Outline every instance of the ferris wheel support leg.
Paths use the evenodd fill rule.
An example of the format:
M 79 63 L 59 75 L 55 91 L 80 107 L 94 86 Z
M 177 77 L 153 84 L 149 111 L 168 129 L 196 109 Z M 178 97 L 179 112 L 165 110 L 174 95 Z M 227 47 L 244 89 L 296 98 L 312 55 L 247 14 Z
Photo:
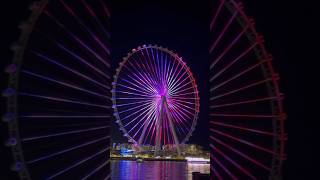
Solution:
M 160 143 L 160 130 L 162 122 L 163 116 L 163 112 L 164 114 L 163 110 L 165 101 L 165 96 L 163 96 L 161 102 L 159 117 L 157 120 L 156 125 L 156 138 L 155 149 L 154 156 L 158 156 L 159 155 Z
M 169 112 L 168 104 L 167 103 L 165 99 L 164 102 L 165 100 L 164 104 L 166 109 L 166 112 L 169 123 L 170 128 L 173 135 L 177 150 L 178 154 L 178 156 L 181 156 L 181 153 L 179 145 L 180 145 L 175 131 L 174 128 L 171 115 Z

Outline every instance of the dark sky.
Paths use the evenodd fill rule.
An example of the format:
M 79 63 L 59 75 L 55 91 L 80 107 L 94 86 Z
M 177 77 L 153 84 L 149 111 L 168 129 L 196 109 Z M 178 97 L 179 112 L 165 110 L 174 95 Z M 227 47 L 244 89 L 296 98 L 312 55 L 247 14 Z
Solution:
M 274 56 L 275 69 L 281 74 L 281 90 L 285 95 L 285 109 L 288 114 L 287 129 L 289 136 L 287 147 L 288 159 L 285 163 L 284 168 L 285 179 L 311 179 L 315 173 L 315 151 L 314 147 L 316 134 L 315 133 L 316 124 L 313 112 L 307 100 L 313 98 L 311 78 L 319 76 L 317 71 L 311 71 L 312 67 L 319 58 L 314 57 L 315 48 L 313 35 L 315 31 L 311 26 L 317 22 L 311 18 L 316 16 L 313 10 L 316 6 L 309 4 L 298 3 L 293 1 L 263 0 L 255 1 L 251 0 L 244 3 L 245 11 L 256 20 L 257 30 L 264 35 L 267 48 Z M 144 2 L 139 0 L 133 1 L 115 0 L 111 3 L 112 21 L 112 48 L 114 62 L 119 61 L 131 48 L 144 44 L 156 44 L 168 47 L 181 55 L 194 73 L 196 77 L 201 95 L 201 112 L 198 125 L 190 142 L 196 142 L 205 146 L 207 134 L 206 125 L 208 121 L 206 105 L 206 99 L 208 87 L 207 78 L 207 68 L 208 26 L 210 11 L 210 4 L 208 0 L 187 2 L 177 1 L 159 1 L 151 0 Z M 16 25 L 28 16 L 27 6 L 31 0 L 24 1 L 12 0 L 1 4 L 1 11 L 6 13 L 2 22 L 1 42 L 4 46 L 1 50 L 1 70 L 10 60 L 12 55 L 9 50 L 10 43 L 18 38 L 19 32 Z M 11 155 L 5 147 L 1 145 L 1 174 L 0 179 L 7 179 L 9 172 L 9 165 Z M 6 126 L 1 124 L 2 141 L 7 137 Z M 5 87 L 6 81 L 5 74 L 1 71 L 1 86 Z M 1 108 L 4 112 L 4 99 L 1 99 Z

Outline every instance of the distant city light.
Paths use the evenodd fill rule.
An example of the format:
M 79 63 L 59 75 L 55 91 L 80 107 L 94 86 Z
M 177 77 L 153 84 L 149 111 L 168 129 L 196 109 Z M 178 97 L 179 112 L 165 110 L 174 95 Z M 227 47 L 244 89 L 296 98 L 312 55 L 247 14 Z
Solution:
M 210 159 L 203 158 L 199 157 L 201 158 L 197 157 L 185 157 L 185 159 L 189 162 L 210 162 Z

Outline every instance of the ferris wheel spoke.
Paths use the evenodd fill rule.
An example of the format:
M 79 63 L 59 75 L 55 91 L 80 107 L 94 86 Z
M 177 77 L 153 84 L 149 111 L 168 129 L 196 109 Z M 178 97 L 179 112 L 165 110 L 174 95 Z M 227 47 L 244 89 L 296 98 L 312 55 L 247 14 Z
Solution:
M 143 49 L 145 50 L 145 54 L 143 50 L 141 50 L 141 53 L 143 57 L 141 58 L 139 55 L 139 59 L 145 59 L 146 65 L 149 67 L 147 67 L 149 71 L 150 71 L 152 75 L 152 79 L 156 80 L 157 76 L 157 74 L 152 63 L 151 61 L 150 63 L 150 59 L 149 54 L 147 48 Z
M 76 130 L 63 132 L 51 134 L 36 136 L 32 137 L 22 138 L 22 140 L 23 142 L 37 140 L 41 139 L 54 137 L 59 136 L 74 134 L 86 132 L 90 131 L 94 131 L 104 129 L 109 128 L 109 126 L 101 126 L 97 127 L 89 128 L 86 129 Z
M 178 64 L 175 69 L 172 75 L 172 79 L 171 77 L 168 81 L 169 87 L 170 88 L 176 84 L 178 80 L 177 79 L 178 75 L 180 74 L 184 67 L 182 64 L 180 68 L 179 68 L 179 64 Z M 179 72 L 176 72 L 178 68 L 180 69 L 177 71 Z M 182 73 L 185 74 L 185 72 Z
M 163 85 L 168 86 L 168 85 L 167 82 L 168 84 L 167 75 L 167 69 L 169 65 L 168 64 L 168 58 L 166 53 L 164 53 L 166 54 L 162 53 L 163 65 L 163 80 L 165 84 Z
M 106 160 L 108 161 L 104 161 L 97 167 L 89 173 L 80 179 L 85 180 L 89 178 L 94 174 L 100 170 L 105 166 L 110 163 L 110 160 Z
M 145 83 L 140 80 L 139 82 L 137 79 L 136 79 L 128 75 L 127 76 L 135 82 L 139 84 L 135 87 L 139 87 L 139 89 L 143 90 L 144 92 L 145 90 L 145 92 L 150 94 L 155 93 L 156 90 L 152 87 L 148 85 L 144 84 Z M 143 88 L 144 86 L 144 89 Z
M 171 91 L 175 91 L 175 90 L 180 88 L 181 89 L 182 86 L 179 86 L 183 83 L 185 83 L 184 85 L 188 84 L 189 83 L 193 83 L 190 81 L 191 77 L 190 76 L 188 73 L 188 77 L 187 75 L 183 80 L 179 80 L 183 77 L 181 75 L 178 80 L 179 81 L 181 81 L 177 84 L 173 85 L 170 87 L 168 88 L 171 89 L 173 90 Z M 187 80 L 189 80 L 187 83 L 184 82 Z M 178 86 L 179 88 L 177 88 Z
M 143 100 L 147 98 L 145 98 L 131 97 L 127 97 L 129 98 L 118 98 L 116 99 L 127 100 Z
M 129 70 L 131 74 L 135 76 L 135 78 L 131 76 L 128 74 L 127 73 L 127 77 L 128 77 L 137 83 L 142 87 L 144 87 L 150 91 L 148 92 L 156 92 L 156 91 L 152 85 L 148 84 L 146 84 L 144 80 L 143 80 L 135 73 L 134 73 L 131 71 L 129 69 L 125 64 L 124 67 L 125 67 Z
M 161 59 L 159 58 L 159 54 L 157 50 L 155 53 L 155 61 L 157 66 L 156 66 L 159 73 L 159 83 L 162 83 L 163 78 L 162 80 L 163 71 L 162 73 L 161 69 L 161 63 L 160 65 Z
M 216 12 L 215 13 L 215 14 L 210 24 L 210 31 L 213 31 L 213 28 L 216 22 L 217 18 L 220 13 L 222 8 L 225 3 L 225 0 L 221 0 Z
M 127 62 L 133 67 L 139 67 L 134 69 L 136 70 L 135 72 L 137 73 L 133 73 L 134 75 L 138 74 L 140 75 L 135 77 L 140 77 L 142 78 L 142 82 L 144 82 L 146 86 L 147 85 L 150 89 L 154 89 L 155 82 L 151 79 L 149 77 L 145 72 L 147 71 L 143 71 L 143 67 L 141 67 L 139 63 L 136 61 L 135 61 L 135 65 L 130 61 Z M 132 59 L 134 60 L 136 59 Z M 137 70 L 138 69 L 140 70 Z
M 262 164 L 262 163 L 255 159 L 247 155 L 242 152 L 231 146 L 226 143 L 225 143 L 216 137 L 210 136 L 210 138 L 219 144 L 230 150 L 235 153 L 239 155 L 247 160 L 264 169 L 267 171 L 271 171 L 272 170 L 268 167 Z
M 109 148 L 105 148 L 101 150 L 96 153 L 89 156 L 75 163 L 68 167 L 66 167 L 58 172 L 46 178 L 48 180 L 52 179 L 72 169 L 92 159 L 99 155 L 103 154 L 104 153 L 111 148 L 107 147 Z
M 69 49 L 61 43 L 56 40 L 52 39 L 54 38 L 49 37 L 49 35 L 43 34 L 44 37 L 53 44 L 59 48 L 64 52 L 65 52 L 69 55 L 73 57 L 77 60 L 78 60 L 85 65 L 90 68 L 87 69 L 92 69 L 95 74 L 96 72 L 103 76 L 107 79 L 111 79 L 111 77 L 105 73 L 100 70 L 100 69 L 93 65 L 88 62 L 89 61 L 83 58 L 82 57 L 71 50 Z M 83 46 L 87 46 L 84 44 L 83 42 Z M 69 35 L 71 36 L 75 36 L 76 35 Z M 92 50 L 91 48 L 87 47 L 88 48 Z M 76 38 L 78 37 L 74 37 Z
M 178 112 L 173 109 L 169 110 L 171 111 L 171 114 L 175 122 L 183 124 L 183 126 L 187 129 L 187 125 L 184 124 L 184 122 L 180 119 L 181 117 L 184 118 L 182 116 L 178 115 Z M 182 132 L 184 130 L 179 129 L 182 127 L 177 126 L 177 129 L 181 130 L 181 133 L 182 134 L 186 133 L 184 132 Z M 180 134 L 180 131 L 179 132 Z
M 194 114 L 191 112 L 183 108 L 180 108 L 179 105 L 174 105 L 175 109 L 174 107 L 173 111 L 177 111 L 181 112 L 179 111 L 187 113 L 191 116 L 188 116 L 186 115 L 187 118 L 192 118 Z
M 210 67 L 212 69 L 225 55 L 226 54 L 230 51 L 230 50 L 239 40 L 247 30 L 249 27 L 249 25 L 246 25 L 246 28 L 245 26 L 239 34 L 238 34 L 236 38 L 232 40 L 232 41 L 223 51 L 214 61 L 213 59 L 213 62 Z
M 174 98 L 176 97 L 189 95 L 193 95 L 197 93 L 195 92 L 187 92 L 189 93 L 185 93 L 177 94 L 176 93 L 172 95 L 170 96 Z M 192 86 L 192 88 L 193 88 L 193 87 Z
M 117 103 L 116 106 L 119 107 L 132 105 L 144 103 L 151 102 L 151 100 L 145 100 L 136 102 L 128 103 Z
M 136 122 L 136 124 L 133 128 L 132 127 L 130 131 L 134 129 L 140 122 L 144 120 L 143 124 L 142 124 L 132 137 L 134 139 L 141 130 L 143 128 L 143 130 L 141 131 L 143 131 L 145 129 L 144 127 L 147 127 L 149 125 L 150 121 L 147 120 L 149 119 L 145 119 L 146 117 L 150 118 L 150 113 L 146 113 L 141 119 L 137 124 Z M 141 133 L 140 137 L 143 138 L 142 135 L 144 135 L 143 132 L 142 132 Z M 140 141 L 140 138 L 139 139 Z
M 163 80 L 167 83 L 168 83 L 167 76 L 167 70 L 168 72 L 167 68 L 169 67 L 169 64 L 166 63 L 168 63 L 168 59 L 167 54 L 166 54 L 162 55 L 162 57 L 164 62 L 163 63 Z
M 153 111 L 148 113 L 149 115 L 147 119 L 145 121 L 141 127 L 143 127 L 143 129 L 138 141 L 138 144 L 141 145 L 144 139 L 146 130 L 147 130 L 147 127 L 151 124 L 149 123 L 153 120 L 152 117 L 155 117 L 155 111 L 153 108 Z
M 188 72 L 184 71 L 181 75 L 176 77 L 174 81 L 173 80 L 172 84 L 169 84 L 169 89 L 174 89 L 175 87 L 179 87 L 179 85 L 180 85 L 186 80 L 190 78 L 190 75 L 186 73 Z M 181 78 L 186 74 L 189 76 L 185 77 L 185 79 L 181 80 Z M 190 82 L 191 81 L 187 82 L 190 83 Z
M 276 100 L 280 97 L 275 96 L 277 97 L 267 97 L 259 98 L 248 100 L 235 102 L 222 104 L 214 105 L 210 106 L 211 109 L 223 107 L 232 106 L 246 104 L 261 102 L 266 101 L 272 100 Z
M 177 89 L 175 92 L 169 92 L 171 96 L 179 96 L 180 94 L 181 93 L 186 91 L 190 92 L 189 91 L 194 89 L 195 88 L 191 86 L 187 88 L 183 88 L 183 89 L 178 91 Z M 198 92 L 193 92 L 196 93 Z
M 213 173 L 213 177 L 217 177 L 218 179 L 219 180 L 223 180 L 223 179 L 219 173 L 219 172 L 216 170 L 217 169 L 212 166 L 210 166 L 210 168 Z
M 172 61 L 172 59 L 171 61 L 172 57 L 169 57 L 168 68 L 166 77 L 167 81 L 167 86 L 169 86 L 169 82 L 172 80 L 170 80 L 172 76 L 173 71 L 175 67 L 175 60 Z
M 211 78 L 210 79 L 209 81 L 211 82 L 218 77 L 224 72 L 227 70 L 234 64 L 240 60 L 251 51 L 258 45 L 258 42 L 253 43 L 250 47 L 249 47 L 246 49 L 238 56 L 232 61 L 229 63 L 223 68 L 218 72 Z
M 153 121 L 149 121 L 151 122 L 150 127 L 146 136 L 145 137 L 147 138 L 144 138 L 143 143 L 144 145 L 146 143 L 147 139 L 149 136 L 150 133 L 150 142 L 152 141 L 152 134 L 151 136 L 150 132 L 153 131 L 151 130 L 155 128 L 151 128 L 155 126 L 156 118 L 155 113 L 152 120 Z
M 213 122 L 209 122 L 212 124 L 224 127 L 235 129 L 241 130 L 249 132 L 251 132 L 259 134 L 267 135 L 272 136 L 276 136 L 273 132 L 269 132 L 256 129 L 249 128 L 241 126 L 234 125 L 226 123 L 217 122 L 211 121 Z
M 232 81 L 235 79 L 236 79 L 242 76 L 258 67 L 265 63 L 270 61 L 270 59 L 265 59 L 267 60 L 263 60 L 244 70 L 232 77 L 227 80 L 226 80 L 219 84 L 214 86 L 214 87 L 210 89 L 210 93 L 211 92 Z
M 107 175 L 106 176 L 104 179 L 105 180 L 110 180 L 111 178 L 111 174 L 110 173 Z
M 167 69 L 170 69 L 169 74 L 167 76 L 167 83 L 169 87 L 169 83 L 170 84 L 172 80 L 171 80 L 173 77 L 172 73 L 173 74 L 174 73 L 173 70 L 176 70 L 178 65 L 178 64 L 175 63 L 175 59 L 172 60 L 171 60 L 170 59 L 169 64 L 171 64 L 170 62 L 172 61 L 172 65 Z M 168 58 L 171 59 L 172 59 L 172 57 Z M 176 64 L 176 68 L 175 66 Z
M 100 86 L 104 88 L 105 89 L 110 89 L 110 87 L 103 84 L 77 71 L 62 64 L 42 54 L 34 51 L 32 51 L 33 53 L 42 59 L 46 61 L 56 65 L 62 68 L 67 71 L 72 73 L 82 78 L 87 80 Z
M 182 100 L 179 98 L 173 98 L 173 101 L 177 101 L 181 103 L 187 103 L 185 104 L 195 105 L 196 103 L 192 101 Z M 192 97 L 191 99 L 193 99 Z
M 162 63 L 161 51 L 159 52 L 160 51 L 156 51 L 156 55 L 157 61 L 156 59 L 158 69 L 160 73 L 160 82 L 158 83 L 162 84 L 163 82 L 163 73 L 162 66 L 163 68 Z M 160 57 L 159 55 L 160 53 Z
M 158 67 L 160 67 L 156 64 L 159 64 L 157 62 L 158 60 L 154 54 L 154 52 L 152 48 L 150 48 L 153 60 L 153 63 L 156 71 L 158 75 L 158 80 L 160 83 L 161 75 L 161 74 Z
M 165 107 L 167 111 L 167 119 L 169 123 L 169 125 L 168 123 L 169 127 L 168 129 L 172 136 L 174 141 L 173 141 L 176 146 L 176 148 L 179 156 L 181 152 L 180 150 L 180 146 L 179 148 L 180 143 L 178 137 L 177 137 L 174 123 L 172 121 L 172 117 L 169 107 L 168 109 L 168 105 L 166 102 Z M 168 136 L 170 134 L 169 132 Z M 170 131 L 169 129 L 170 127 Z
M 186 124 L 188 123 L 187 121 L 183 119 L 185 115 L 185 114 L 174 112 L 173 111 L 172 115 L 174 118 L 174 123 L 178 124 L 182 124 L 182 126 L 177 126 L 177 129 L 181 130 L 181 132 L 178 132 L 182 135 L 185 135 L 189 133 L 187 132 L 191 130 L 190 126 L 191 128 L 191 125 Z
M 149 98 L 153 98 L 155 96 L 148 95 L 150 96 L 135 93 L 132 93 L 127 91 L 123 91 L 117 90 L 116 93 L 120 93 L 132 95 L 143 97 Z
M 173 94 L 177 92 L 179 92 L 180 89 L 181 91 L 181 89 L 186 87 L 187 86 L 191 86 L 193 89 L 192 84 L 192 83 L 193 82 L 189 81 L 188 82 L 181 86 L 174 89 L 171 89 L 171 93 Z
M 139 56 L 140 53 L 137 53 L 138 59 L 138 60 L 136 59 L 132 59 L 135 60 L 135 64 L 136 64 L 139 70 L 140 75 L 144 77 L 145 77 L 150 84 L 151 86 L 155 87 L 156 83 L 155 83 L 153 75 L 154 75 L 152 71 L 150 70 L 152 70 L 149 66 L 148 62 L 146 61 L 145 60 L 146 66 L 144 63 L 140 63 L 144 60 Z M 143 58 L 145 58 L 142 49 L 141 51 L 141 55 L 142 53 Z M 139 64 L 138 62 L 139 61 Z M 142 73 L 144 74 L 141 74 Z
M 196 94 L 197 92 L 194 91 L 194 87 L 191 85 L 194 85 L 190 82 L 187 83 L 189 84 L 184 84 L 184 85 L 176 89 L 173 90 L 175 91 L 170 91 L 170 95 L 176 95 L 177 97 L 181 97 L 179 96 L 180 94 L 180 93 L 188 91 L 186 92 L 190 92 L 190 90 L 195 92 Z M 186 87 L 186 86 L 190 86 L 191 87 Z
M 106 62 L 104 58 L 103 58 L 90 47 L 81 39 L 73 33 L 64 25 L 55 17 L 49 12 L 45 10 L 44 13 L 45 14 L 54 22 L 61 28 L 65 31 L 66 31 L 68 35 L 80 45 L 92 54 L 102 63 L 107 67 L 109 68 L 112 66 L 107 62 Z
M 257 81 L 255 82 L 242 87 L 232 90 L 222 94 L 216 95 L 210 98 L 210 101 L 212 101 L 225 96 L 241 91 L 254 87 L 255 87 L 259 85 L 263 84 L 274 79 L 270 78 L 268 78 L 260 81 Z
M 148 91 L 147 90 L 142 88 L 142 86 L 139 86 L 130 81 L 126 80 L 127 79 L 120 78 L 120 80 L 125 82 L 129 84 L 130 85 L 126 85 L 118 82 L 117 85 L 118 87 L 118 85 L 124 88 L 125 88 L 136 91 L 143 94 L 148 95 L 152 94 L 154 92 Z
M 156 82 L 154 80 L 150 79 L 148 75 L 144 73 L 143 74 L 140 72 L 139 71 L 140 76 L 142 76 L 147 83 L 148 81 L 149 86 L 153 89 L 153 92 L 156 92 L 157 88 L 156 90 Z
M 175 101 L 175 102 L 172 103 L 175 104 L 178 110 L 179 110 L 179 108 L 185 107 L 188 105 L 183 104 L 180 102 Z M 181 111 L 183 111 L 188 112 L 186 113 L 190 114 L 190 116 L 191 118 L 194 114 L 189 111 L 185 109 Z M 195 106 L 189 107 L 191 106 L 188 106 L 190 110 L 194 111 L 194 108 L 191 108 Z
M 93 18 L 100 28 L 103 33 L 108 37 L 106 38 L 110 38 L 110 34 L 105 28 L 102 24 L 100 20 L 98 19 L 96 14 L 94 10 L 91 7 L 85 0 L 81 0 L 82 3 L 85 7 L 87 11 Z
M 107 17 L 108 18 L 110 18 L 111 17 L 110 12 L 103 0 L 98 1 L 100 2 Z
M 160 80 L 160 76 L 155 62 L 154 60 L 154 56 L 153 52 L 151 48 L 147 48 L 144 50 L 146 50 L 148 57 L 148 59 L 155 74 L 155 80 L 158 81 Z M 151 53 L 149 53 L 148 49 L 150 49 Z
M 178 61 L 174 58 L 173 62 L 173 66 L 172 67 L 170 73 L 170 75 L 168 79 L 168 87 L 170 88 L 174 82 L 175 82 L 176 78 L 179 74 L 183 68 L 184 67 L 179 68 L 179 63 L 174 63 L 176 62 L 174 61 Z M 177 65 L 175 66 L 174 66 L 175 64 Z M 173 69 L 173 73 L 172 71 Z M 178 73 L 177 71 L 178 69 Z
M 78 60 L 92 69 L 96 72 L 97 72 L 101 75 L 108 79 L 112 78 L 111 77 L 105 73 L 100 70 L 96 67 L 89 63 L 88 60 L 86 60 L 81 57 L 75 53 L 73 52 L 69 49 L 65 47 L 61 44 L 57 42 L 56 42 L 58 47 L 59 47 L 70 55 L 77 59 Z
M 108 106 L 97 104 L 91 103 L 80 101 L 65 99 L 66 98 L 53 97 L 42 95 L 35 94 L 23 92 L 20 92 L 19 95 L 33 97 L 43 99 L 54 101 L 61 102 L 77 104 L 85 105 L 89 106 L 102 108 L 107 109 L 111 107 L 109 106 Z
M 26 70 L 22 70 L 21 72 L 32 76 L 35 77 L 52 82 L 63 86 L 82 91 L 93 95 L 105 98 L 109 100 L 110 97 L 105 96 L 99 93 L 94 92 L 80 87 L 75 85 L 70 84 L 65 82 L 54 79 L 47 76 L 42 75 L 31 72 Z
M 245 144 L 249 146 L 262 151 L 270 154 L 277 155 L 273 150 L 269 149 L 266 148 L 255 144 L 245 140 L 231 135 L 217 130 L 215 129 L 210 129 L 210 131 L 215 132 L 213 133 L 219 134 L 224 137 L 231 139 L 240 143 Z
M 225 159 L 237 168 L 243 173 L 245 174 L 252 179 L 255 179 L 256 180 L 257 178 L 251 174 L 248 170 L 239 164 L 234 160 L 230 157 L 224 153 L 218 148 L 215 146 L 211 146 L 212 149 L 219 154 Z
M 185 107 L 191 110 L 193 110 L 195 109 L 189 106 L 176 101 L 174 102 L 178 104 L 176 105 L 180 107 Z
M 175 143 L 173 135 L 173 133 L 170 137 L 170 128 L 169 130 L 170 123 L 169 125 L 167 120 L 166 125 L 165 129 L 166 127 L 166 131 L 165 136 L 167 133 L 167 141 L 168 143 L 166 144 L 173 144 Z M 175 132 L 179 134 L 177 134 L 178 136 L 178 140 L 180 136 L 181 137 L 180 133 L 181 134 L 180 130 L 176 125 L 175 130 L 178 130 Z
M 227 30 L 236 17 L 238 13 L 238 11 L 235 11 L 232 15 L 228 22 L 227 23 L 224 27 L 223 29 L 215 40 L 209 51 L 211 53 L 213 52 L 217 45 L 220 41 L 221 39 L 224 35 Z M 212 65 L 210 65 L 210 69 L 212 69 Z
M 100 138 L 90 141 L 83 143 L 79 145 L 73 146 L 69 148 L 61 150 L 60 151 L 45 155 L 46 156 L 42 156 L 38 158 L 30 160 L 25 163 L 30 164 L 31 164 L 48 159 L 58 155 L 60 155 L 64 153 L 79 149 L 80 149 L 86 146 L 91 145 L 98 142 L 108 139 L 110 139 L 110 136 L 105 136 L 101 138 Z
M 66 118 L 70 119 L 77 118 L 109 118 L 112 116 L 108 115 L 21 115 L 18 117 L 25 118 L 47 118 L 45 119 L 50 118 L 64 118 L 62 119 Z
M 226 168 L 223 164 L 224 163 L 222 163 L 217 159 L 219 158 L 215 158 L 217 157 L 211 155 L 211 157 L 217 165 L 223 169 L 225 173 L 226 172 L 232 180 L 238 180 L 238 179 L 234 174 L 230 172 L 230 170 Z M 211 148 L 214 147 L 211 143 L 210 146 Z
M 181 136 L 185 136 L 188 132 L 187 130 L 188 130 L 187 126 L 184 124 L 182 120 L 180 120 L 180 117 L 182 116 L 177 115 L 177 114 L 176 112 L 172 112 L 172 116 L 173 118 L 176 122 L 180 122 L 186 129 L 183 129 L 182 125 L 181 127 L 179 126 L 175 126 L 178 128 L 176 128 Z
M 156 127 L 156 123 L 155 125 L 156 121 L 155 121 L 152 132 L 150 142 L 154 139 L 154 144 L 156 144 L 156 138 L 153 138 L 153 137 L 155 133 Z
M 162 74 L 163 82 L 167 82 L 166 75 L 167 61 L 166 54 L 165 54 L 161 51 L 162 66 Z
M 131 122 L 136 122 L 135 125 L 127 132 L 130 133 L 136 127 L 136 128 L 139 123 L 141 123 L 141 121 L 143 121 L 147 116 L 149 116 L 149 113 L 147 113 L 154 109 L 154 106 L 149 107 L 148 109 L 141 113 L 135 118 L 123 127 L 125 127 L 130 124 Z M 138 131 L 135 131 L 138 132 L 141 129 L 141 127 L 143 127 L 143 125 L 142 126 L 140 126 L 140 129 Z M 138 120 L 138 118 L 141 120 Z M 140 116 L 141 118 L 139 118 Z M 138 122 L 136 122 L 137 120 Z M 143 124 L 145 124 L 143 123 Z
M 84 28 L 84 30 L 90 34 L 91 38 L 93 38 L 107 54 L 110 55 L 110 51 L 100 40 L 85 24 L 76 14 L 71 8 L 71 7 L 66 4 L 64 0 L 60 0 L 60 1 L 63 6 L 72 17 L 74 17 L 79 24 Z
M 126 116 L 121 119 L 124 120 L 140 112 L 145 110 L 146 109 L 151 107 L 148 106 L 146 106 L 134 112 L 133 113 Z
M 272 132 L 264 131 L 263 131 L 255 129 L 239 126 L 234 125 L 226 123 L 217 122 L 213 122 L 214 121 L 210 122 L 210 123 L 220 126 L 236 129 L 245 131 L 249 132 L 253 132 L 254 133 L 266 135 L 271 136 L 275 136 L 277 135 Z
M 119 112 L 119 115 L 123 113 L 133 111 L 131 110 L 137 109 L 141 107 L 143 107 L 147 105 L 150 106 L 148 105 L 152 104 L 151 100 L 149 103 L 145 103 L 140 105 L 135 106 L 131 108 L 129 108 L 123 111 Z
M 184 127 L 186 129 L 183 129 L 185 134 L 189 133 L 186 131 L 189 129 L 190 129 L 186 123 L 188 122 L 186 118 L 185 120 L 185 117 L 189 118 L 185 113 L 181 111 L 182 112 L 174 110 L 172 112 L 172 116 L 176 118 L 174 119 L 177 123 L 181 123 Z

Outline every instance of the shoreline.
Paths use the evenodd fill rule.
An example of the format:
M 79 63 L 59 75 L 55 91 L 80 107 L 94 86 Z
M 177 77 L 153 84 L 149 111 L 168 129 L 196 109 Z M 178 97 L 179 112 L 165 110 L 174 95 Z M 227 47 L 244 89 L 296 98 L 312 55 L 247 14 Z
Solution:
M 125 160 L 136 161 L 137 159 L 141 159 L 145 161 L 170 161 L 183 162 L 187 162 L 187 160 L 185 159 L 173 159 L 157 158 L 144 158 L 128 157 L 110 157 L 110 160 Z

